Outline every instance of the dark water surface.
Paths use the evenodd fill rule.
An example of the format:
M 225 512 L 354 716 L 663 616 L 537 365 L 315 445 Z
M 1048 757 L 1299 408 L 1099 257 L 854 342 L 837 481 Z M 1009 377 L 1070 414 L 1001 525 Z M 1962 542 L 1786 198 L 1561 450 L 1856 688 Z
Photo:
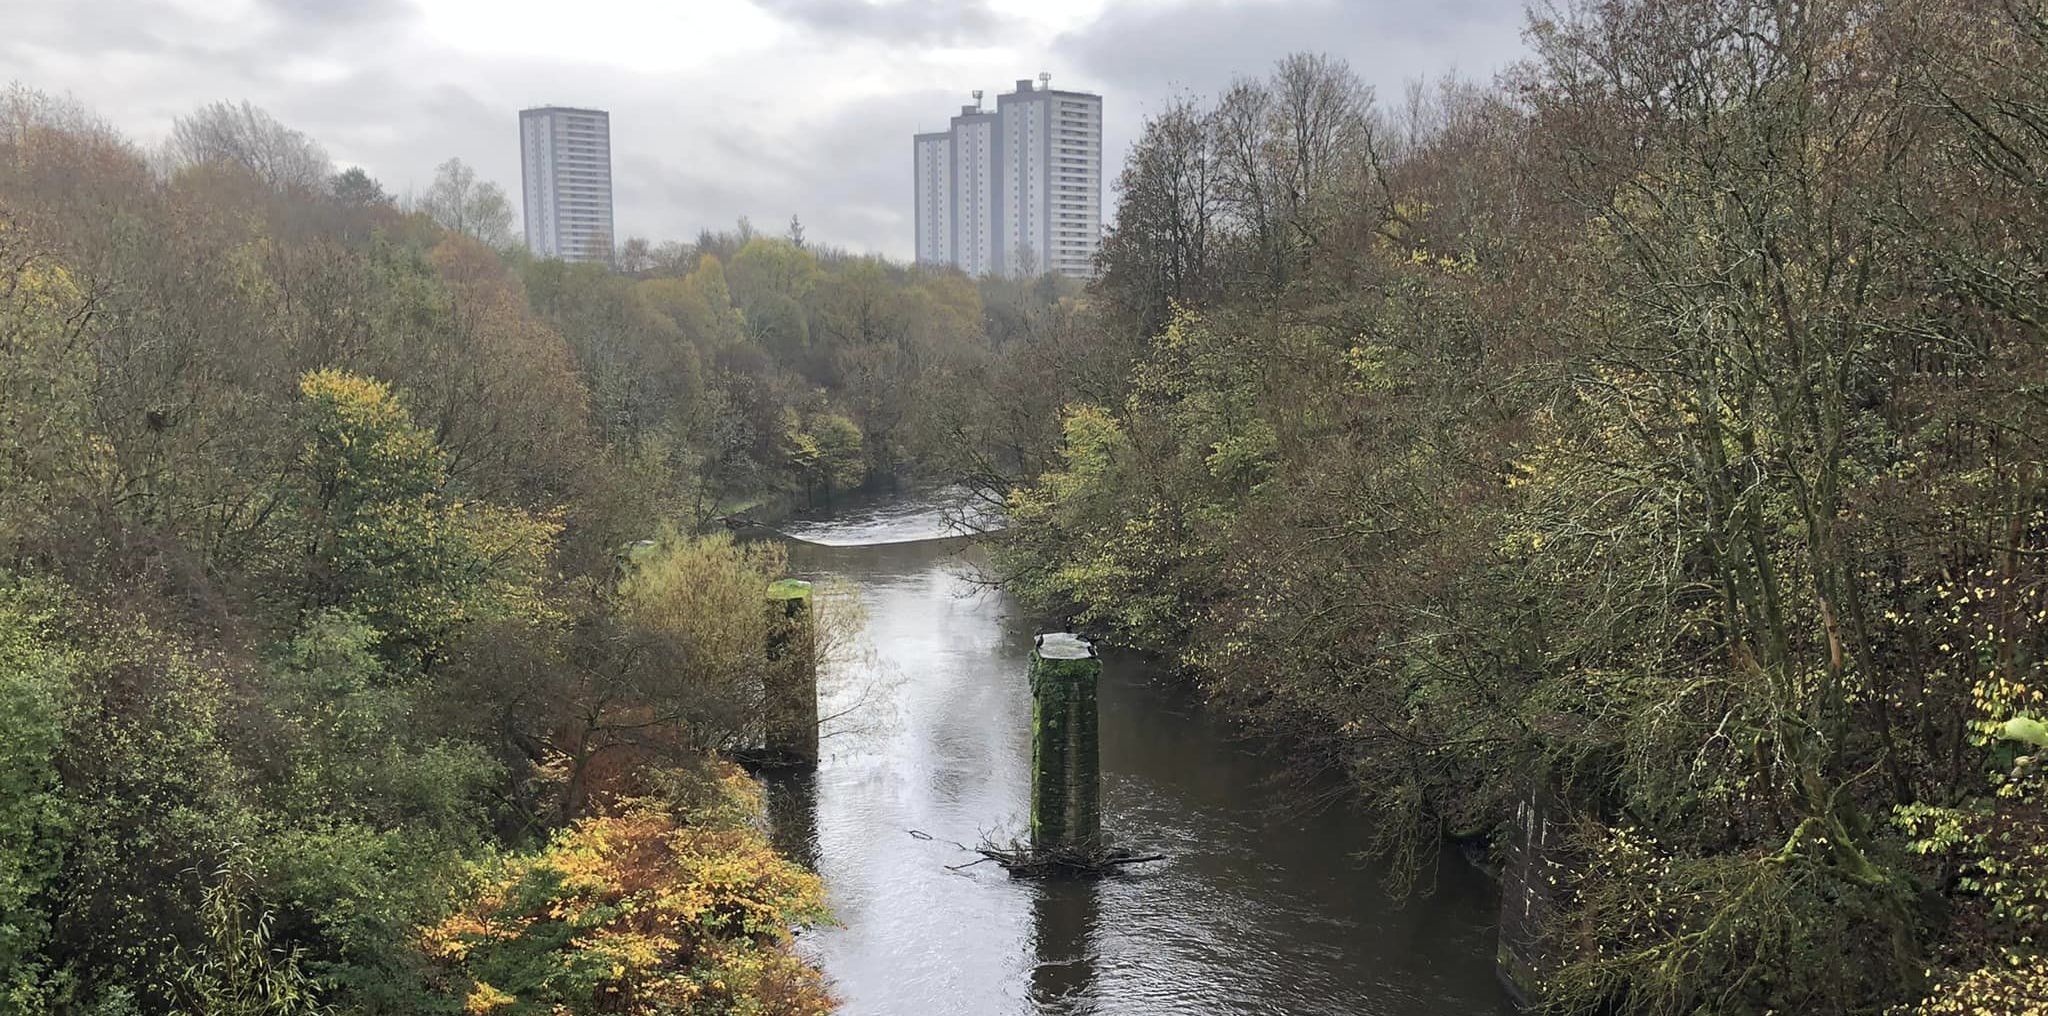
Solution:
M 1111 655 L 1099 690 L 1105 828 L 1125 845 L 1164 852 L 1170 859 L 1101 882 L 1014 881 L 992 863 L 948 871 L 975 858 L 956 845 L 1014 836 L 1024 828 L 1030 748 L 1027 658 L 1032 626 L 984 584 L 979 556 L 963 539 L 924 539 L 947 533 L 941 511 L 932 502 L 901 502 L 793 526 L 792 570 L 857 598 L 867 618 L 857 645 L 821 676 L 824 754 L 818 773 L 770 785 L 778 839 L 822 874 L 839 926 L 808 932 L 800 947 L 830 975 L 851 1016 L 1062 1014 L 1496 1014 L 1508 1011 L 1490 968 L 1496 895 L 1484 876 L 1447 857 L 1432 896 L 1389 899 L 1375 867 L 1356 858 L 1368 830 L 1366 820 L 1342 804 L 1327 808 L 1277 776 L 1279 766 L 1156 681 L 1141 660 Z M 820 608 L 845 602 L 826 590 Z

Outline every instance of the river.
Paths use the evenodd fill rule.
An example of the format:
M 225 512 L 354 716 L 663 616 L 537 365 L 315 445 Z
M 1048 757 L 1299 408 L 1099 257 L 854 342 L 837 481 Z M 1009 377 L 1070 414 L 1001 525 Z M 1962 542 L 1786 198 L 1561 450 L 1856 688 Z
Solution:
M 1096 881 L 1014 880 L 992 862 L 951 870 L 976 859 L 960 847 L 1023 830 L 1030 750 L 1027 656 L 1034 627 L 986 584 L 977 550 L 948 531 L 939 503 L 901 500 L 791 526 L 791 570 L 820 583 L 823 611 L 856 597 L 866 618 L 856 639 L 822 674 L 823 756 L 816 774 L 773 779 L 769 796 L 779 844 L 821 873 L 838 924 L 805 932 L 798 947 L 826 971 L 850 1016 L 1009 1016 L 1013 1014 L 1352 1014 L 1409 1016 L 1507 1013 L 1491 964 L 1497 892 L 1483 875 L 1447 853 L 1430 894 L 1390 898 L 1376 866 L 1358 856 L 1369 822 L 1355 810 L 1289 780 L 1257 744 L 1238 738 L 1131 655 L 1108 654 L 1099 694 L 1105 830 L 1126 846 L 1165 853 L 1168 859 Z

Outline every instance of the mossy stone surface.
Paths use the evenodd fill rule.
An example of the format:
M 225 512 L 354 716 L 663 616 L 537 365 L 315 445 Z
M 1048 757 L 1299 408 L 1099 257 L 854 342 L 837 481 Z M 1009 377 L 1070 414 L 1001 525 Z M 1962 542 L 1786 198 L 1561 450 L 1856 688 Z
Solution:
M 1077 856 L 1091 855 L 1100 849 L 1100 784 L 1097 694 L 1101 665 L 1090 642 L 1070 633 L 1052 633 L 1035 638 L 1031 662 L 1033 701 L 1033 758 L 1030 820 L 1033 849 Z
M 766 596 L 770 619 L 766 649 L 768 664 L 763 680 L 765 750 L 770 759 L 781 765 L 814 766 L 819 757 L 816 631 L 812 607 L 812 584 L 804 580 L 787 579 L 771 583 Z

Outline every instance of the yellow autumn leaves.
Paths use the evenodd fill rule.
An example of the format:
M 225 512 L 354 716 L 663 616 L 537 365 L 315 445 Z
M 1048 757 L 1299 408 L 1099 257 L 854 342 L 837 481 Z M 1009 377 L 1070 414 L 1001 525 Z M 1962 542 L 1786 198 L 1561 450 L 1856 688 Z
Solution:
M 823 920 L 822 886 L 817 877 L 774 854 L 750 817 L 759 815 L 760 799 L 751 780 L 732 766 L 719 766 L 706 778 L 711 792 L 679 818 L 674 802 L 637 801 L 612 814 L 584 818 L 560 832 L 540 851 L 504 859 L 479 868 L 479 889 L 459 911 L 424 932 L 422 945 L 461 994 L 470 1013 L 510 1016 L 611 998 L 604 1011 L 757 1013 L 802 1016 L 827 1012 L 831 1004 L 818 975 L 789 953 L 789 925 Z

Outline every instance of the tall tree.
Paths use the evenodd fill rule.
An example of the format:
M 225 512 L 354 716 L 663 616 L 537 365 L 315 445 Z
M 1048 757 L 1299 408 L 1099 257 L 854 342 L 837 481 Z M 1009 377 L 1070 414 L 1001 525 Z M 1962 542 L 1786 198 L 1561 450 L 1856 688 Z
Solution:
M 333 177 L 330 188 L 336 199 L 346 205 L 357 207 L 384 206 L 391 204 L 391 199 L 380 183 L 358 166 L 349 168 Z
M 1117 223 L 1102 248 L 1104 289 L 1117 294 L 1137 316 L 1148 335 L 1165 325 L 1171 304 L 1206 296 L 1211 283 L 1212 234 L 1221 198 L 1219 187 L 1218 135 L 1211 115 L 1199 109 L 1192 99 L 1182 98 L 1148 120 L 1116 183 L 1120 194 Z
M 246 101 L 237 104 L 223 101 L 212 103 L 174 122 L 166 150 L 174 166 L 186 166 L 221 163 L 239 166 L 269 186 L 282 190 L 315 191 L 325 186 L 333 169 L 325 150 L 306 135 L 282 124 L 268 113 Z
M 479 180 L 473 168 L 458 157 L 449 159 L 437 167 L 435 179 L 421 200 L 421 209 L 445 229 L 464 235 L 490 246 L 502 248 L 512 243 L 513 212 L 504 192 L 495 182 Z

